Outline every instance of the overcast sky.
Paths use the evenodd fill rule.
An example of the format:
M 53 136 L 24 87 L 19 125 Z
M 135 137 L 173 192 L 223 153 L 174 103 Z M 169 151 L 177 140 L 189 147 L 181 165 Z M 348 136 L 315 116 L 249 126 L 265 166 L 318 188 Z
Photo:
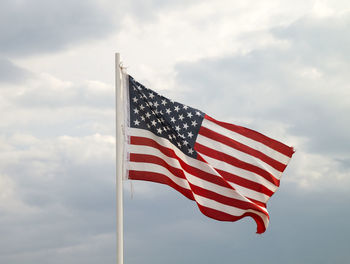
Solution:
M 2 0 L 0 6 L 0 264 L 71 264 L 116 263 L 115 212 L 115 162 L 114 53 L 119 51 L 129 74 L 145 85 L 168 97 L 204 111 L 216 119 L 249 127 L 295 147 L 296 151 L 281 180 L 281 187 L 269 202 L 270 225 L 264 234 L 257 236 L 255 223 L 250 217 L 233 223 L 219 222 L 202 216 L 195 204 L 169 187 L 152 183 L 126 181 L 124 185 L 125 239 L 125 263 L 169 264 L 188 263 L 279 263 L 349 263 L 350 151 L 350 4 L 348 0 L 243 1 L 177 0 L 114 1 L 110 0 L 59 1 L 37 0 Z

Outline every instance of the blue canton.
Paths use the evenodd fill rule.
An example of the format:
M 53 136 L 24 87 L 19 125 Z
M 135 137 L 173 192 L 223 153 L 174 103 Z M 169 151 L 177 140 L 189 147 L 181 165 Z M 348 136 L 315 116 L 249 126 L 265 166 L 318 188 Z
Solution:
M 167 139 L 185 154 L 196 159 L 197 154 L 194 149 L 194 145 L 201 125 L 205 114 L 198 110 L 168 99 L 145 87 L 129 76 L 129 90 L 130 112 L 130 126 L 134 128 L 139 128 L 149 130 L 156 135 Z

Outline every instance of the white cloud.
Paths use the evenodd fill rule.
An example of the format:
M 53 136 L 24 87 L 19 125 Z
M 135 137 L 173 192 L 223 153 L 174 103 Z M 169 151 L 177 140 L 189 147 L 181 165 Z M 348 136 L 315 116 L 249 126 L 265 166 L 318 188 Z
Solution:
M 289 171 L 288 176 L 282 179 L 286 182 L 292 182 L 307 192 L 332 191 L 336 190 L 343 191 L 348 191 L 350 184 L 350 174 L 348 170 L 341 170 L 341 165 L 337 160 L 323 155 L 312 153 L 308 153 L 304 151 L 300 151 L 295 154 L 292 161 L 292 167 Z

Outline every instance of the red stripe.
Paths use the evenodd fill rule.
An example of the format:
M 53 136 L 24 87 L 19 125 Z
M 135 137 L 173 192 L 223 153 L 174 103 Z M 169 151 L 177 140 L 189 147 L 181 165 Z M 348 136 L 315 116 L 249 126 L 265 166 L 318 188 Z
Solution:
M 256 182 L 245 179 L 238 176 L 222 170 L 215 168 L 215 169 L 226 181 L 231 182 L 246 188 L 258 191 L 259 192 L 266 194 L 264 195 L 269 195 L 269 193 L 273 193 L 269 196 L 271 197 L 274 193 L 263 185 L 256 183 Z M 248 197 L 245 197 L 250 200 L 254 203 L 262 207 L 266 208 L 266 203 L 261 202 Z M 201 156 L 199 152 L 197 158 L 199 158 L 205 162 L 205 161 Z M 266 190 L 266 191 L 263 190 L 267 189 Z
M 136 180 L 141 180 L 159 183 L 168 185 L 181 193 L 188 198 L 192 200 L 194 200 L 193 193 L 189 190 L 178 185 L 174 182 L 168 177 L 162 174 L 153 172 L 129 170 L 129 179 Z
M 195 200 L 191 191 L 187 189 L 181 187 L 176 184 L 170 179 L 166 176 L 162 174 L 151 172 L 139 171 L 129 170 L 129 179 L 136 180 L 142 180 L 154 182 L 162 184 L 168 185 L 181 193 L 188 198 L 195 201 Z M 221 221 L 236 221 L 246 216 L 252 217 L 255 221 L 257 225 L 257 233 L 263 233 L 266 229 L 263 221 L 260 216 L 253 213 L 245 213 L 241 216 L 235 216 L 210 208 L 204 206 L 196 203 L 202 213 L 207 216 L 214 219 Z
M 258 183 L 238 176 L 229 172 L 218 169 L 215 170 L 222 176 L 222 177 L 228 181 L 238 185 L 255 191 L 266 195 L 269 196 L 271 196 L 275 193 L 263 185 Z
M 286 145 L 278 141 L 268 137 L 256 131 L 240 126 L 239 126 L 232 124 L 219 121 L 218 121 L 207 115 L 206 114 L 205 119 L 209 120 L 225 128 L 240 134 L 244 136 L 259 142 L 291 158 L 294 152 L 293 148 Z
M 260 234 L 265 232 L 266 228 L 264 222 L 260 216 L 253 213 L 248 212 L 243 214 L 242 216 L 235 216 L 210 208 L 197 204 L 201 212 L 205 215 L 214 219 L 221 221 L 236 221 L 248 216 L 252 217 L 255 221 L 257 225 L 257 233 Z
M 167 176 L 162 174 L 149 171 L 141 171 L 129 170 L 129 178 L 135 180 L 144 180 L 168 185 L 178 191 L 191 200 L 195 200 L 193 194 L 194 193 L 206 198 L 214 200 L 220 203 L 245 210 L 250 209 L 265 214 L 268 219 L 268 213 L 256 204 L 238 200 L 224 196 L 212 191 L 207 190 L 195 185 L 190 184 L 191 191 L 178 185 Z M 234 189 L 228 182 L 222 178 L 204 171 L 198 168 L 186 164 L 181 158 L 177 156 L 174 150 L 161 145 L 152 139 L 143 137 L 130 136 L 130 144 L 145 146 L 149 146 L 157 149 L 166 156 L 178 160 L 183 170 L 202 179 L 224 187 Z M 261 217 L 256 213 L 245 213 L 241 216 L 235 216 L 213 209 L 197 204 L 202 213 L 214 219 L 225 221 L 235 221 L 247 216 L 251 216 L 256 221 L 258 228 L 258 233 L 261 233 L 265 231 L 264 223 Z M 181 178 L 185 178 L 185 174 L 178 168 L 173 167 L 160 158 L 147 154 L 142 154 L 130 153 L 130 160 L 136 162 L 147 162 L 157 164 L 165 167 L 175 175 Z M 204 162 L 203 162 L 202 166 L 210 166 Z
M 266 209 L 267 207 L 266 203 L 265 203 L 255 200 L 251 198 L 246 197 L 248 198 L 246 199 L 248 199 L 257 205 Z
M 199 195 L 219 202 L 225 204 L 239 208 L 244 209 L 251 209 L 261 211 L 259 207 L 250 203 L 231 198 L 221 195 L 212 191 L 207 190 L 197 186 L 190 183 L 193 192 Z M 159 165 L 164 167 L 170 171 L 173 175 L 183 179 L 187 180 L 182 170 L 181 169 L 170 166 L 167 162 L 160 158 L 152 155 L 146 154 L 142 154 L 130 153 L 130 161 L 135 162 L 150 163 Z M 149 143 L 146 145 L 154 145 L 156 142 L 150 139 L 146 138 L 142 138 L 138 137 L 139 138 L 132 137 L 131 141 L 135 144 L 136 142 L 141 144 L 140 140 L 144 143 Z M 231 185 L 227 185 L 227 187 L 225 183 L 225 187 L 232 189 L 235 189 Z M 173 154 L 176 156 L 170 157 L 180 160 L 173 151 Z M 192 169 L 197 169 L 185 164 L 182 160 L 182 163 Z M 161 146 L 157 143 L 157 147 L 163 148 L 165 147 Z M 225 175 L 227 176 L 229 174 L 224 171 Z M 196 176 L 196 175 L 191 173 L 190 169 L 188 172 Z M 214 177 L 220 180 L 220 178 Z M 264 211 L 261 212 L 265 213 Z
M 281 172 L 285 171 L 286 165 L 272 158 L 261 152 L 243 144 L 223 135 L 213 131 L 207 128 L 202 126 L 200 129 L 199 134 L 211 139 L 222 143 L 228 146 L 255 157 L 270 165 L 272 167 Z
M 257 166 L 242 161 L 238 159 L 221 152 L 215 150 L 207 147 L 197 142 L 196 142 L 195 146 L 195 150 L 205 155 L 218 160 L 223 161 L 236 167 L 255 173 L 263 177 L 264 178 L 277 186 L 279 186 L 279 180 L 274 177 L 273 175 Z
M 193 184 L 189 183 L 192 191 L 194 193 L 201 196 L 218 202 L 224 204 L 244 210 L 248 210 L 249 209 L 257 211 L 267 215 L 266 211 L 262 210 L 260 207 L 253 203 L 240 200 L 221 195 L 215 192 L 205 189 Z M 129 176 L 130 179 L 136 180 L 136 176 L 138 180 L 142 177 L 149 181 L 155 181 L 159 183 L 167 184 L 177 190 L 181 189 L 181 193 L 186 192 L 186 197 L 191 193 L 189 190 L 179 186 L 167 176 L 163 174 L 157 173 L 152 173 L 152 175 L 149 174 L 150 172 L 139 171 L 131 170 Z M 151 164 L 151 160 L 148 160 Z M 147 175 L 147 177 L 144 176 Z
M 152 139 L 148 138 L 131 136 L 130 139 L 130 143 L 134 145 L 140 145 L 153 147 L 159 150 L 165 155 L 171 158 L 173 158 L 179 161 L 181 167 L 187 172 L 197 177 L 220 186 L 233 189 L 232 188 L 227 182 L 218 176 L 209 173 L 192 166 L 191 166 L 184 162 L 181 158 L 177 156 L 174 150 L 165 147 L 161 145 Z M 207 164 L 203 163 L 203 167 Z
M 237 208 L 244 210 L 249 210 L 249 209 L 257 211 L 264 214 L 268 217 L 268 213 L 262 209 L 257 205 L 251 202 L 244 201 L 236 199 L 221 195 L 217 193 L 200 187 L 192 184 L 190 183 L 191 188 L 194 193 L 201 196 L 209 199 L 214 200 L 220 203 Z
M 131 153 L 130 156 L 130 161 L 135 162 L 147 163 L 151 163 L 159 165 L 164 167 L 168 170 L 175 176 L 179 178 L 186 179 L 186 178 L 182 169 L 177 168 L 170 166 L 167 162 L 160 158 L 152 155 L 146 154 L 141 154 Z

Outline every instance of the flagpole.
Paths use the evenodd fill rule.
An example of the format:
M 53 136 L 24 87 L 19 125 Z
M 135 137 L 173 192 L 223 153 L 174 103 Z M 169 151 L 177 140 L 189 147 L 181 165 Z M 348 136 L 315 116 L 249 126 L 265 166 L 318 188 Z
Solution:
M 115 94 L 116 98 L 115 100 L 116 106 L 115 111 L 116 109 L 116 208 L 117 241 L 117 264 L 123 264 L 123 257 L 124 253 L 123 248 L 123 147 L 124 143 L 122 125 L 123 127 L 123 93 L 121 87 L 121 79 L 120 58 L 120 54 L 115 52 Z

